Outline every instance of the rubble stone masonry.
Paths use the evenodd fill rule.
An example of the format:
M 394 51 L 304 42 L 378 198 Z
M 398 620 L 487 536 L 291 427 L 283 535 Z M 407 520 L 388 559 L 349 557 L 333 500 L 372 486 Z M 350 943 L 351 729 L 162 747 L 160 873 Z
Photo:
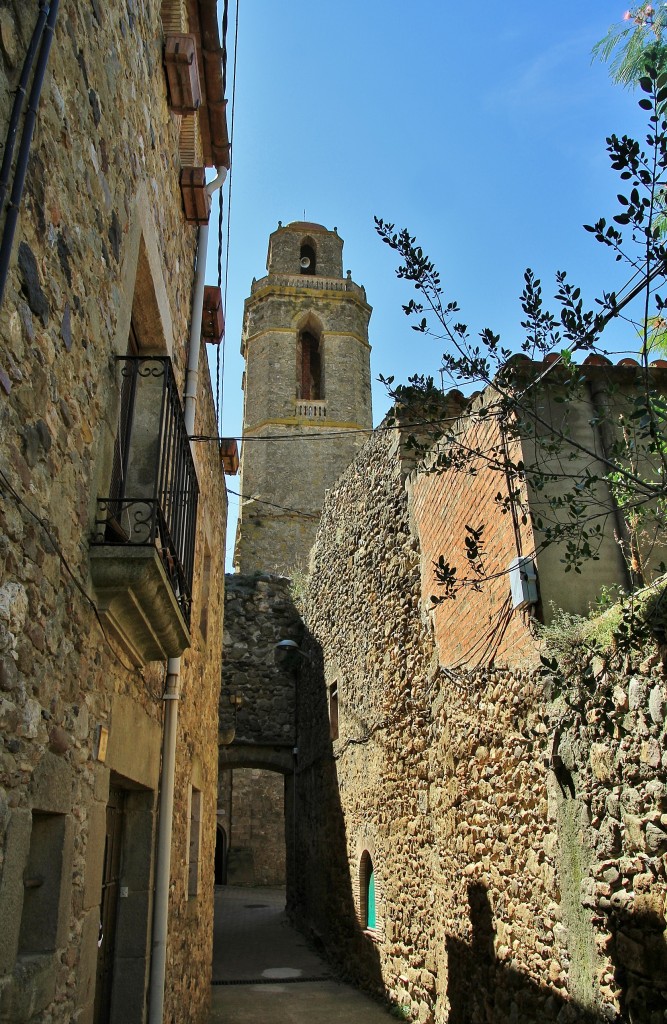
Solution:
M 565 691 L 540 672 L 539 651 L 523 613 L 511 612 L 499 642 L 490 648 L 487 638 L 506 601 L 499 582 L 487 608 L 483 596 L 464 594 L 444 605 L 440 626 L 433 628 L 431 564 L 442 542 L 451 551 L 466 522 L 489 522 L 490 555 L 500 563 L 515 554 L 512 525 L 492 514 L 493 495 L 485 480 L 473 482 L 466 497 L 461 479 L 412 476 L 398 432 L 377 432 L 327 498 L 313 554 L 304 614 L 307 654 L 298 679 L 298 763 L 296 779 L 296 882 L 288 909 L 343 971 L 398 1007 L 406 1019 L 445 1024 L 630 1021 L 658 1024 L 667 1009 L 665 923 L 667 828 L 665 726 L 667 694 L 662 660 L 650 647 L 632 668 L 599 659 L 568 679 Z M 368 863 L 374 870 L 376 922 L 370 928 Z M 472 616 L 477 615 L 478 659 L 463 659 L 473 642 Z
M 88 553 L 98 497 L 108 493 L 119 405 L 115 356 L 126 355 L 131 315 L 143 351 L 170 355 L 180 395 L 184 384 L 196 233 L 184 220 L 178 178 L 178 122 L 167 108 L 159 3 L 104 3 L 62 0 L 44 83 L 7 287 L 0 315 L 0 845 L 0 1020 L 86 1024 L 94 1018 L 106 828 L 113 799 L 122 809 L 115 967 L 117 984 L 107 992 L 112 1022 L 145 1020 L 151 946 L 152 901 L 165 665 L 156 661 L 139 668 L 97 619 Z M 226 495 L 216 450 L 203 444 L 194 453 L 200 496 L 195 542 L 191 646 L 183 656 L 175 786 L 165 1020 L 204 1023 L 211 963 L 213 863 Z M 0 10 L 0 119 L 3 135 L 38 6 L 16 0 Z M 201 355 L 196 433 L 211 435 L 217 431 L 205 356 Z M 193 843 L 198 799 L 201 837 Z

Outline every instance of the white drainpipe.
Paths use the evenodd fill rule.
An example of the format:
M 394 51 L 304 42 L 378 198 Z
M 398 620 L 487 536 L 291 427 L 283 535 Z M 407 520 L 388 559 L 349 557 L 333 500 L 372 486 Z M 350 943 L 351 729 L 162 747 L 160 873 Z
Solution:
M 178 714 L 178 702 L 180 698 L 180 675 L 181 657 L 168 659 L 167 676 L 163 698 L 165 704 L 156 864 L 148 1022 L 152 1024 L 163 1024 L 168 926 L 169 892 Z M 199 227 L 192 312 L 184 402 L 184 416 L 187 433 L 190 437 L 194 432 L 205 274 L 209 229 L 207 223 Z M 217 168 L 217 176 L 206 187 L 210 196 L 223 185 L 227 174 L 227 168 Z

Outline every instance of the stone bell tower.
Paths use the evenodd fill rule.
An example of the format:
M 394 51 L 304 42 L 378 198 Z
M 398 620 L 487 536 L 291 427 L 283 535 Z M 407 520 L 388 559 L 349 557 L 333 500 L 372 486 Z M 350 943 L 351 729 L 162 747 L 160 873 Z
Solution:
M 306 567 L 325 495 L 364 443 L 372 423 L 368 326 L 371 311 L 364 289 L 343 275 L 342 238 L 318 224 L 296 221 L 270 234 L 266 276 L 253 282 L 250 296 L 245 303 L 242 353 L 245 359 L 243 440 L 241 464 L 241 508 L 235 548 L 235 568 L 244 574 L 260 569 L 287 573 L 296 566 Z

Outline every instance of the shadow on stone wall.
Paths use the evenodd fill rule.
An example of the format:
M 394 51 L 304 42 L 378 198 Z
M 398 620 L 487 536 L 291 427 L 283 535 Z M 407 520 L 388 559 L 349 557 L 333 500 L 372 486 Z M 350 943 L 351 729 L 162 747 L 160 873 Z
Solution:
M 357 915 L 350 871 L 345 821 L 341 803 L 336 761 L 332 745 L 321 647 L 307 634 L 301 646 L 305 656 L 293 663 L 297 679 L 297 742 L 298 750 L 292 795 L 287 785 L 288 850 L 294 854 L 288 858 L 287 911 L 294 924 L 305 933 L 320 954 L 330 962 L 340 977 L 362 987 L 380 999 L 387 997 L 374 936 L 362 928 Z M 293 841 L 288 834 L 291 826 L 294 830 Z
M 496 956 L 493 913 L 486 886 L 474 881 L 468 887 L 468 907 L 461 907 L 461 915 L 469 917 L 471 936 L 469 943 L 455 935 L 445 936 L 447 977 L 438 979 L 439 1000 L 445 989 L 450 1008 L 447 1024 L 614 1024 L 663 1024 L 667 1007 L 667 951 L 664 910 L 631 893 L 628 904 L 594 908 L 596 935 L 607 935 L 607 953 L 612 962 L 613 978 L 606 979 L 617 992 L 621 1012 L 616 1016 L 584 1005 L 549 986 L 549 962 L 544 960 L 544 981 L 540 983 Z M 356 909 L 349 844 L 340 792 L 336 755 L 332 744 L 321 647 L 307 634 L 303 642 L 304 657 L 294 666 L 297 679 L 298 756 L 289 817 L 293 827 L 293 857 L 288 878 L 288 914 L 341 976 L 382 999 L 391 997 L 383 976 L 378 947 L 372 935 L 361 927 Z M 386 920 L 391 919 L 391 907 L 386 908 Z M 440 1005 L 440 1020 L 445 1008 Z
M 472 928 L 471 942 L 467 943 L 449 935 L 446 940 L 448 972 L 447 993 L 450 1006 L 448 1024 L 498 1024 L 502 1021 L 556 1021 L 560 1024 L 609 1024 L 609 1017 L 558 996 L 554 991 L 533 981 L 524 974 L 498 961 L 494 952 L 494 922 L 487 890 L 481 883 L 471 883 L 468 888 L 469 915 Z M 621 1013 L 615 1020 L 635 1024 L 661 1024 L 667 1005 L 655 989 L 667 979 L 667 947 L 663 930 L 665 922 L 658 913 L 647 911 L 638 913 L 612 913 L 605 922 L 610 934 L 610 951 L 615 970 L 615 981 L 619 989 Z
M 622 908 L 612 908 L 605 922 L 610 934 L 609 950 L 615 970 L 615 980 L 620 992 L 621 1020 L 641 1024 L 661 1024 L 667 1017 L 667 936 L 664 912 L 643 905 L 641 896 L 635 899 L 635 906 L 632 911 Z

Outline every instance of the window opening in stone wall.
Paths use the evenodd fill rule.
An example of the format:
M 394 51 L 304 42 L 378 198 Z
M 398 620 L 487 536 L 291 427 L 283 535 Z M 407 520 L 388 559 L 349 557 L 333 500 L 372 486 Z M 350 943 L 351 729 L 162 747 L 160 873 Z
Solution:
M 60 814 L 33 812 L 28 859 L 23 876 L 24 892 L 20 926 L 18 951 L 20 956 L 51 953 L 56 950 L 66 822 L 66 815 Z
M 324 398 L 321 343 L 319 338 L 309 330 L 301 330 L 298 340 L 299 370 L 299 378 L 297 390 L 297 398 L 309 400 L 320 400 Z
M 330 731 L 330 738 L 334 740 L 338 739 L 339 733 L 339 715 L 338 692 L 338 683 L 336 682 L 329 687 L 329 709 Z
M 202 818 L 201 812 L 202 802 L 202 792 L 191 786 L 190 801 L 188 858 L 187 876 L 188 880 L 187 887 L 188 898 L 192 899 L 198 896 L 200 881 L 200 853 Z
M 314 275 L 316 272 L 316 253 L 314 245 L 308 240 L 304 240 L 300 249 L 300 270 L 302 274 Z
M 376 928 L 376 908 L 374 867 L 369 853 L 366 849 L 361 856 L 359 875 L 360 915 L 363 929 L 373 930 Z

